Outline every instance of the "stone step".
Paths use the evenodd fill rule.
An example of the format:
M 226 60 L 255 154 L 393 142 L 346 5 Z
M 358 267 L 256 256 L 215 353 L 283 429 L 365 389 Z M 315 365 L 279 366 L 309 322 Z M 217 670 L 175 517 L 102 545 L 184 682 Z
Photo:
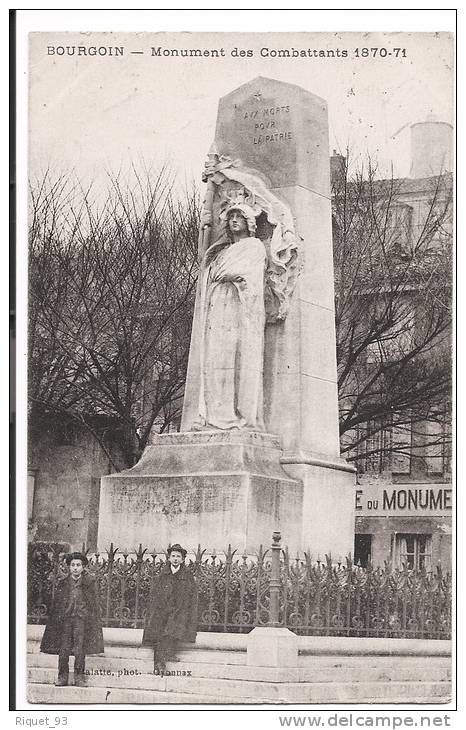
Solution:
M 102 688 L 98 687 L 76 688 L 71 686 L 59 688 L 48 684 L 30 684 L 27 690 L 27 697 L 29 702 L 35 704 L 50 704 L 57 705 L 80 704 L 154 704 L 161 705 L 172 704 L 191 705 L 195 704 L 210 705 L 232 705 L 297 704 L 286 700 L 278 699 L 261 700 L 249 697 L 237 697 L 228 701 L 225 694 L 220 699 L 218 695 L 197 695 L 173 692 L 163 692 L 129 689 Z M 392 686 L 390 695 L 377 696 L 368 692 L 357 697 L 344 700 L 336 693 L 333 699 L 328 697 L 324 700 L 317 697 L 299 700 L 311 704 L 317 704 L 339 702 L 344 702 L 348 704 L 406 704 L 423 700 L 429 704 L 446 704 L 451 701 L 451 693 L 447 690 L 436 695 L 429 695 L 428 691 L 420 697 L 414 690 L 409 695 L 404 686 L 403 691 L 396 695 L 396 688 Z
M 185 694 L 185 693 L 149 691 L 119 688 L 121 689 L 89 686 L 85 688 L 79 688 L 71 686 L 63 687 L 58 687 L 48 684 L 30 684 L 27 688 L 27 700 L 33 704 L 51 704 L 56 705 L 81 704 L 164 704 L 220 704 L 219 696 Z M 235 703 L 250 704 L 254 702 L 251 698 L 239 698 Z
M 428 658 L 424 657 L 358 657 L 354 658 L 346 656 L 338 657 L 315 657 L 307 656 L 298 658 L 298 667 L 301 681 L 312 681 L 313 676 L 318 681 L 397 681 L 450 681 L 452 673 L 451 661 L 449 658 L 437 657 Z
M 201 677 L 223 679 L 239 679 L 248 681 L 297 682 L 366 682 L 370 676 L 370 681 L 420 681 L 426 679 L 426 664 L 423 658 L 406 658 L 402 661 L 387 657 L 380 657 L 378 663 L 373 659 L 369 662 L 355 662 L 346 656 L 329 662 L 326 657 L 315 657 L 314 662 L 297 668 L 252 667 L 238 664 L 216 663 L 215 651 L 211 653 L 211 662 L 197 662 L 182 657 L 177 661 L 167 663 L 167 670 L 176 673 L 186 672 L 186 676 Z M 120 678 L 136 673 L 151 674 L 153 669 L 152 657 L 145 655 L 143 659 L 139 654 L 124 658 L 107 654 L 107 647 L 104 656 L 91 656 L 86 659 L 87 670 L 110 672 Z M 450 661 L 435 657 L 429 661 L 428 676 L 429 681 L 449 681 L 451 677 Z M 57 656 L 37 653 L 28 655 L 28 667 L 57 668 Z M 73 657 L 69 665 L 73 667 Z
M 214 649 L 210 650 L 197 649 L 181 650 L 177 655 L 180 661 L 196 663 L 237 664 L 246 664 L 246 651 L 223 651 Z M 135 658 L 152 662 L 153 650 L 149 647 L 119 646 L 121 645 L 105 645 L 105 656 L 134 659 Z M 40 653 L 40 641 L 32 640 L 27 640 L 27 653 L 35 655 Z
M 120 677 L 116 676 L 90 676 L 88 680 L 89 686 L 123 689 L 137 689 L 170 693 L 171 692 L 206 695 L 235 698 L 244 696 L 248 697 L 266 699 L 265 693 L 269 694 L 271 686 L 275 688 L 279 686 L 272 683 L 242 680 L 236 680 L 201 677 L 159 676 L 141 673 L 137 675 Z M 32 667 L 27 670 L 28 683 L 53 684 L 57 674 L 56 668 L 40 667 Z
M 216 679 L 227 679 L 262 682 L 276 682 L 299 681 L 299 669 L 259 667 L 249 667 L 245 665 L 232 665 L 201 662 L 195 663 L 181 661 L 167 662 L 167 672 L 173 672 L 175 676 L 192 677 Z M 117 677 L 123 684 L 126 677 L 135 676 L 153 676 L 153 660 L 126 659 L 95 656 L 86 658 L 86 669 L 89 671 L 93 670 L 97 673 L 88 675 L 91 683 L 94 676 L 108 676 Z M 38 654 L 28 656 L 28 666 L 32 669 L 57 669 L 57 656 Z M 74 660 L 70 657 L 70 670 L 74 665 Z
M 298 647 L 300 656 L 315 656 L 361 658 L 364 662 L 366 658 L 383 656 L 390 657 L 452 657 L 452 641 L 443 640 L 376 638 L 337 637 L 325 636 L 298 636 Z M 246 653 L 248 634 L 212 632 L 198 632 L 195 644 L 187 643 L 182 646 L 183 651 L 217 651 L 229 653 Z M 131 651 L 140 647 L 143 635 L 142 629 L 104 627 L 103 631 L 105 647 L 115 646 L 127 648 Z M 32 641 L 40 642 L 45 626 L 36 624 L 29 624 L 27 628 L 27 638 Z
M 362 702 L 376 696 L 385 702 L 391 702 L 393 697 L 405 702 L 420 701 L 432 702 L 436 698 L 449 698 L 450 686 L 449 682 L 421 681 L 399 681 L 333 682 L 289 682 L 285 683 L 252 681 L 199 677 L 175 677 L 171 676 L 159 677 L 154 675 L 142 674 L 137 676 L 114 677 L 110 676 L 91 676 L 88 681 L 90 686 L 83 691 L 93 688 L 105 688 L 109 691 L 113 690 L 128 690 L 164 693 L 175 693 L 206 697 L 228 698 L 229 703 L 240 703 L 246 696 L 257 702 L 282 702 L 286 703 L 315 702 Z M 52 668 L 33 667 L 28 670 L 28 680 L 31 684 L 52 685 L 56 677 L 56 669 Z
M 315 655 L 308 654 L 304 655 L 298 655 L 298 666 L 303 667 L 318 666 L 323 668 L 327 667 L 364 667 L 368 668 L 381 667 L 386 667 L 415 666 L 419 665 L 424 667 L 434 665 L 450 667 L 452 662 L 451 657 L 447 656 L 434 656 L 430 657 L 422 656 L 393 656 L 383 655 L 355 656 L 331 654 L 327 655 Z
M 336 652 L 328 655 L 322 654 L 313 655 L 309 653 L 298 655 L 298 667 L 307 668 L 318 668 L 322 670 L 326 668 L 351 667 L 357 668 L 362 667 L 368 670 L 371 668 L 390 667 L 396 668 L 413 666 L 413 670 L 422 665 L 424 674 L 427 661 L 429 666 L 442 666 L 451 668 L 451 656 L 439 656 L 379 655 L 373 654 L 351 656 L 347 654 L 340 655 Z M 247 658 L 246 651 L 238 650 L 202 649 L 194 648 L 183 650 L 177 654 L 178 661 L 194 664 L 198 663 L 246 665 Z M 151 647 L 144 647 L 128 645 L 105 644 L 105 657 L 136 659 L 152 662 L 153 653 Z M 40 640 L 31 639 L 27 641 L 27 654 L 40 654 Z

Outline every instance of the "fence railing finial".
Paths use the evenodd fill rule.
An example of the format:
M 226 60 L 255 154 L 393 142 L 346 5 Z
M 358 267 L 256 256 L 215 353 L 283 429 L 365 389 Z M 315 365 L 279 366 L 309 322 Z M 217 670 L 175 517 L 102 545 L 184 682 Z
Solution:
M 280 625 L 279 620 L 280 582 L 280 569 L 281 539 L 281 535 L 280 531 L 274 531 L 272 535 L 272 543 L 271 550 L 272 554 L 271 565 L 271 572 L 269 588 L 270 592 L 270 604 L 269 625 L 276 627 Z

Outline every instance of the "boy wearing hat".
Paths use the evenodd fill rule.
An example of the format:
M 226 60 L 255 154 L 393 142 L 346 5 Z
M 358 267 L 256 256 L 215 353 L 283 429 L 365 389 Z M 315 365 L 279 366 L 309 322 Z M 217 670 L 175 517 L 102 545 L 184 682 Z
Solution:
M 168 558 L 160 573 L 153 582 L 146 613 L 146 621 L 142 644 L 153 646 L 154 654 L 154 673 L 162 674 L 165 670 L 167 660 L 175 658 L 178 641 L 195 642 L 197 627 L 197 592 L 194 578 L 184 563 L 187 551 L 178 544 L 174 544 L 168 548 L 167 554 Z
M 65 560 L 69 568 L 69 574 L 58 582 L 40 648 L 43 653 L 58 654 L 58 678 L 55 686 L 67 686 L 69 676 L 69 655 L 74 654 L 75 659 L 74 672 L 75 686 L 85 686 L 85 655 L 103 653 L 104 648 L 96 581 L 84 569 L 88 562 L 86 556 L 78 552 L 66 555 Z

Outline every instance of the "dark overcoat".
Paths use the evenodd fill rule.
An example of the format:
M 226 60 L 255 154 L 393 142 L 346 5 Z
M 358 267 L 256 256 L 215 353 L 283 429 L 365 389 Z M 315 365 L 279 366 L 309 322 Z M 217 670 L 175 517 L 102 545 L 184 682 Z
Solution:
M 196 637 L 197 627 L 197 591 L 194 579 L 190 571 L 183 564 L 174 575 L 169 564 L 167 562 L 153 582 L 147 607 L 145 626 L 142 644 L 154 646 L 165 634 L 181 641 L 194 642 Z
M 99 654 L 104 652 L 103 636 L 96 580 L 87 573 L 82 572 L 82 586 L 83 598 L 86 604 L 86 612 L 84 634 L 84 651 L 85 655 L 94 654 Z M 54 598 L 50 611 L 49 616 L 41 642 L 40 651 L 49 654 L 59 654 L 66 608 L 69 600 L 70 592 L 70 582 L 71 578 L 67 576 L 59 581 L 56 587 Z

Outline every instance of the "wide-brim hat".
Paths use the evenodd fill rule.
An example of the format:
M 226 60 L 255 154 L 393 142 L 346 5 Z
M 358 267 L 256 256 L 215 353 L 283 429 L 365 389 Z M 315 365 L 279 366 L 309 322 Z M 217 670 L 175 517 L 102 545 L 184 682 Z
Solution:
M 170 545 L 167 550 L 167 555 L 170 556 L 171 552 L 176 551 L 181 553 L 184 560 L 187 554 L 187 550 L 183 548 L 180 544 L 173 544 L 175 545 Z
M 69 567 L 72 560 L 81 560 L 83 564 L 83 566 L 87 566 L 88 562 L 87 558 L 83 553 L 79 552 L 72 552 L 74 553 L 70 553 L 65 556 L 65 561 Z

